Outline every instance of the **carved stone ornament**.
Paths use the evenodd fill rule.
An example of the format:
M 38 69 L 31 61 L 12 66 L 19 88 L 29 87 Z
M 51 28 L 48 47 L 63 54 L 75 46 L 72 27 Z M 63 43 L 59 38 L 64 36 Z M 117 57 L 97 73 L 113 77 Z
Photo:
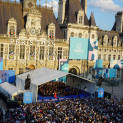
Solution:
M 20 32 L 20 34 L 26 35 L 26 33 L 27 33 L 25 29 L 21 29 Z
M 28 3 L 28 7 L 31 8 L 33 7 L 33 5 L 30 1 L 30 3 Z
M 41 17 L 41 13 L 39 11 L 39 9 L 38 11 L 35 7 L 34 9 L 31 9 L 28 14 L 30 14 L 37 15 Z
M 17 24 L 17 22 L 14 18 L 10 18 L 8 22 L 9 23 L 13 23 Z

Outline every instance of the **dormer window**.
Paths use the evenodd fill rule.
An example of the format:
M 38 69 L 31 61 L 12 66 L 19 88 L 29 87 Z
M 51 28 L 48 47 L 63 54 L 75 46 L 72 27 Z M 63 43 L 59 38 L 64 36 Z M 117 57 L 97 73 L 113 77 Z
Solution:
M 8 24 L 8 36 L 13 37 L 15 37 L 17 32 L 17 23 L 15 19 L 14 18 L 10 18 L 12 19 L 9 19 Z
M 83 26 L 84 22 L 84 11 L 83 10 L 79 10 L 77 14 L 77 22 L 78 24 L 82 24 Z
M 82 24 L 83 18 L 82 16 L 79 16 L 79 24 Z
M 103 44 L 102 43 L 102 41 L 99 37 L 98 41 L 99 39 L 99 45 Z
M 119 46 L 121 46 L 121 40 L 119 40 L 118 45 Z
M 106 34 L 103 39 L 103 45 L 106 45 L 108 42 L 108 36 Z
M 117 46 L 117 36 L 115 36 L 113 40 L 113 46 Z
M 49 37 L 51 39 L 55 38 L 54 37 L 54 31 L 52 30 L 50 30 Z
M 50 25 L 49 23 L 48 30 L 48 36 L 50 39 L 54 39 L 55 37 L 55 24 L 51 23 Z

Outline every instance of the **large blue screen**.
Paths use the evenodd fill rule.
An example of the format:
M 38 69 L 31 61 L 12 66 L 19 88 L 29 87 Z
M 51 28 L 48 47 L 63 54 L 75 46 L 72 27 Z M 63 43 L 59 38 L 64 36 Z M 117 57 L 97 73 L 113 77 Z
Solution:
M 87 38 L 81 38 L 71 37 L 70 40 L 70 50 L 69 59 L 88 59 L 88 51 L 89 47 L 88 49 L 89 42 L 89 39 Z
M 0 83 L 4 82 L 15 83 L 15 70 L 0 70 Z
M 33 96 L 32 92 L 26 92 L 25 94 L 24 92 L 23 103 L 26 104 L 32 103 L 32 100 Z
M 99 88 L 98 91 L 98 98 L 103 98 L 104 96 L 104 88 Z

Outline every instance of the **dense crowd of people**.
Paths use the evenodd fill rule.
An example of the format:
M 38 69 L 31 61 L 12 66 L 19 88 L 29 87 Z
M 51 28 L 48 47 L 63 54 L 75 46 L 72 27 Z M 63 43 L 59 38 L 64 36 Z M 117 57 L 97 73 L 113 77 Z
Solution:
M 58 96 L 63 96 L 74 95 L 78 95 L 81 91 L 81 90 L 73 88 L 69 88 L 71 87 L 62 82 L 50 82 L 43 85 L 44 86 L 39 87 L 39 91 L 38 91 L 41 96 L 46 96 L 44 97 L 50 96 L 54 96 L 54 93 L 57 93 Z
M 100 99 L 95 98 L 82 99 L 78 98 L 76 99 L 70 100 L 66 100 L 55 102 L 45 102 L 29 104 L 25 105 L 21 105 L 20 108 L 8 110 L 5 114 L 4 118 L 3 119 L 3 123 L 5 122 L 6 123 L 123 123 L 123 100 L 117 101 L 118 100 Z

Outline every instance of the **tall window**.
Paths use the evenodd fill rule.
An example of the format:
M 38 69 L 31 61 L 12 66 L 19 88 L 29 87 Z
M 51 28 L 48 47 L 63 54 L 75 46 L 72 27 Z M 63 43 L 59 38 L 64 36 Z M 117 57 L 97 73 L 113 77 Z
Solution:
M 49 60 L 53 60 L 53 58 L 54 48 L 53 47 L 49 47 Z
M 120 60 L 120 55 L 118 55 L 118 60 Z
M 4 45 L 2 44 L 0 44 L 0 57 L 3 57 L 3 51 Z
M 30 54 L 33 53 L 35 53 L 35 46 L 32 46 L 31 44 L 30 49 Z
M 116 42 L 118 41 L 114 40 L 113 41 L 113 42 L 114 47 L 117 43 Z
M 68 59 L 68 53 L 67 49 L 64 49 L 63 54 L 63 59 Z
M 98 59 L 101 59 L 101 54 L 99 54 L 98 57 Z
M 79 24 L 82 24 L 83 17 L 81 16 L 79 16 Z
M 62 47 L 58 47 L 58 59 L 62 59 Z
M 111 55 L 108 56 L 108 61 L 112 60 L 111 59 Z
M 9 44 L 9 52 L 14 52 L 15 46 L 14 44 Z
M 45 47 L 44 46 L 40 46 L 40 57 L 39 55 L 40 60 L 44 60 L 44 55 Z
M 21 74 L 25 71 L 24 70 L 23 68 L 19 68 L 19 74 Z
M 53 55 L 53 52 L 54 48 L 53 47 L 49 47 L 49 55 Z
M 106 54 L 104 54 L 103 60 L 106 60 Z
M 24 59 L 25 57 L 25 45 L 20 45 L 20 59 Z
M 13 70 L 13 68 L 8 68 L 8 70 Z
M 113 60 L 117 59 L 116 58 L 116 55 L 113 55 Z
M 15 45 L 13 44 L 9 44 L 9 59 L 14 59 L 14 53 Z

